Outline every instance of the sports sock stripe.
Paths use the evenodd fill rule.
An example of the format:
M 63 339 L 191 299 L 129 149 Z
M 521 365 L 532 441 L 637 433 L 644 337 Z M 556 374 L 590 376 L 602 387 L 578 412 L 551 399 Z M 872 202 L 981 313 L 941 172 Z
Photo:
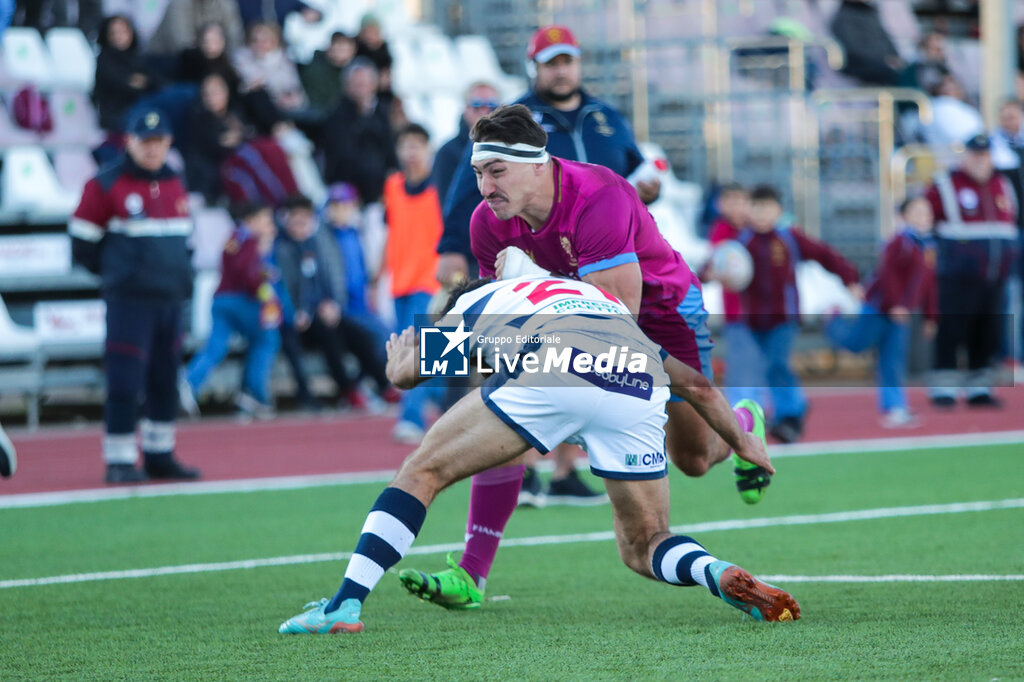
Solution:
M 685 586 L 701 585 L 712 590 L 713 580 L 709 580 L 707 567 L 716 560 L 699 543 L 687 536 L 673 536 L 659 544 L 652 557 L 652 570 L 658 580 L 671 584 Z
M 418 499 L 399 489 L 390 487 L 381 493 L 367 517 L 354 553 L 348 564 L 342 586 L 325 608 L 326 612 L 334 611 L 347 599 L 354 598 L 362 602 L 388 569 L 397 563 L 411 546 L 422 525 L 427 510 Z

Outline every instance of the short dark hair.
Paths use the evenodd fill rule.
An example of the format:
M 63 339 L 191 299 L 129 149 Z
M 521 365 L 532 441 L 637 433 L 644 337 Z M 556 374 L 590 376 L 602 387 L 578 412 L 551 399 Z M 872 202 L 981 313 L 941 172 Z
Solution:
M 331 45 L 332 43 L 340 41 L 354 41 L 354 38 L 345 33 L 341 31 L 336 31 L 331 34 L 330 40 Z
M 429 133 L 425 127 L 417 123 L 409 123 L 401 128 L 396 135 L 396 141 L 400 141 L 403 137 L 411 135 L 417 135 L 422 137 L 427 143 L 430 139 Z
M 311 199 L 302 194 L 294 194 L 290 196 L 283 202 L 282 207 L 285 211 L 300 210 L 307 210 L 312 212 L 314 208 L 314 205 Z
M 533 116 L 532 112 L 525 106 L 521 104 L 499 106 L 495 111 L 477 121 L 470 134 L 472 142 L 493 141 L 498 141 L 508 145 L 523 143 L 543 148 L 547 143 L 547 134 Z
M 495 281 L 491 278 L 477 278 L 475 279 L 467 279 L 462 281 L 453 288 L 447 300 L 440 313 L 441 316 L 445 315 L 452 310 L 459 298 L 463 295 Z
M 259 201 L 243 201 L 231 205 L 229 211 L 234 222 L 238 223 L 243 222 L 263 211 L 270 210 L 270 207 Z
M 899 214 L 902 216 L 906 214 L 912 204 L 918 201 L 927 201 L 926 195 L 921 194 L 907 196 L 898 206 Z
M 718 193 L 720 197 L 724 196 L 728 194 L 737 193 L 748 194 L 747 190 L 742 184 L 732 181 L 734 182 L 728 182 L 720 186 Z
M 752 202 L 763 201 L 772 201 L 781 205 L 781 195 L 775 187 L 765 184 L 754 187 L 750 194 L 750 198 Z

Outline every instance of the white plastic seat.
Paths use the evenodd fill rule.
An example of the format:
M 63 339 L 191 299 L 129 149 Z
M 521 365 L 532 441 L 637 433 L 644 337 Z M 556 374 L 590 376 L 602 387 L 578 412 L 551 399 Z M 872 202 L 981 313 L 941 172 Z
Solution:
M 210 335 L 212 324 L 212 307 L 213 297 L 220 281 L 220 272 L 216 270 L 201 270 L 196 273 L 193 286 L 193 296 L 191 304 L 191 324 L 189 336 L 190 347 L 197 348 L 203 345 Z
M 76 28 L 63 28 L 57 27 L 49 30 L 46 35 L 45 42 L 51 57 L 53 68 L 53 87 L 89 92 L 93 89 L 95 73 L 95 56 L 88 42 L 82 32 Z
M 64 190 L 75 196 L 80 196 L 85 184 L 96 174 L 97 165 L 91 154 L 85 148 L 80 149 L 59 149 L 54 156 L 54 167 L 59 183 Z
M 0 37 L 3 61 L 6 86 L 17 86 L 31 83 L 42 89 L 49 89 L 54 84 L 54 70 L 52 60 L 38 31 L 34 28 L 20 27 L 12 27 L 6 29 Z
M 7 363 L 25 363 L 18 366 L 6 366 L 0 370 L 0 387 L 3 391 L 20 393 L 27 396 L 28 423 L 31 429 L 37 427 L 39 420 L 39 399 L 42 391 L 43 371 L 45 360 L 41 340 L 34 329 L 19 324 L 13 321 L 1 296 L 0 298 L 0 361 Z
M 0 172 L 0 211 L 6 214 L 21 212 L 29 222 L 46 222 L 66 219 L 77 205 L 78 197 L 61 187 L 54 169 L 42 148 L 38 146 L 16 146 L 7 150 L 4 156 L 3 168 Z
M 452 42 L 447 36 L 425 33 L 420 35 L 419 48 L 419 62 L 421 67 L 422 87 L 433 93 L 461 94 L 465 84 L 465 77 L 458 67 Z
M 463 77 L 466 86 L 475 81 L 489 82 L 497 86 L 504 78 L 502 71 L 492 45 L 486 37 L 477 35 L 465 35 L 455 38 L 454 43 L 458 68 Z
M 464 105 L 461 98 L 453 94 L 441 94 L 428 99 L 428 113 L 425 119 L 420 119 L 420 123 L 427 127 L 431 135 L 432 145 L 435 149 L 458 134 L 460 120 Z
M 234 228 L 230 215 L 224 208 L 205 208 L 194 213 L 195 228 L 190 238 L 190 245 L 193 250 L 193 266 L 197 271 L 210 270 L 219 270 L 224 245 L 230 237 Z
M 98 146 L 104 140 L 104 133 L 99 127 L 95 110 L 85 93 L 65 90 L 53 92 L 49 99 L 51 115 L 53 119 L 53 130 L 42 139 L 49 145 L 62 145 L 92 147 Z

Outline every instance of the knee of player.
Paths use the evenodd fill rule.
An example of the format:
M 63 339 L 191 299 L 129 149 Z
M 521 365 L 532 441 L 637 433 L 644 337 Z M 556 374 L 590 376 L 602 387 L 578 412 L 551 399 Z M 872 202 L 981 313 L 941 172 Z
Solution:
M 673 463 L 686 475 L 690 477 L 700 477 L 707 473 L 710 467 L 705 457 L 701 456 L 698 457 L 685 455 L 672 456 Z

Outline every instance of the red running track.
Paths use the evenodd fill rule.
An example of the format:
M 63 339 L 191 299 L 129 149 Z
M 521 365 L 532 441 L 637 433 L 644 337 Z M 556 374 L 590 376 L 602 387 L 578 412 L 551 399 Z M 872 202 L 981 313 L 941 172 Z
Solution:
M 241 423 L 224 420 L 180 424 L 177 450 L 182 461 L 202 468 L 205 480 L 218 480 L 375 471 L 396 469 L 412 448 L 394 443 L 390 437 L 394 417 L 385 416 L 330 415 L 310 417 L 288 416 L 265 422 Z M 858 388 L 809 391 L 812 406 L 804 442 L 821 442 L 919 435 L 936 435 L 1006 431 L 1024 428 L 1024 385 L 998 391 L 1006 403 L 1002 410 L 968 409 L 962 405 L 953 410 L 940 412 L 929 406 L 923 389 L 910 391 L 912 408 L 922 420 L 919 428 L 890 430 L 879 427 L 874 404 L 874 391 Z M 19 468 L 15 477 L 0 482 L 0 495 L 96 488 L 103 485 L 103 466 L 100 453 L 102 430 L 99 424 L 80 429 L 58 427 L 33 433 L 13 430 L 9 433 L 18 450 Z

